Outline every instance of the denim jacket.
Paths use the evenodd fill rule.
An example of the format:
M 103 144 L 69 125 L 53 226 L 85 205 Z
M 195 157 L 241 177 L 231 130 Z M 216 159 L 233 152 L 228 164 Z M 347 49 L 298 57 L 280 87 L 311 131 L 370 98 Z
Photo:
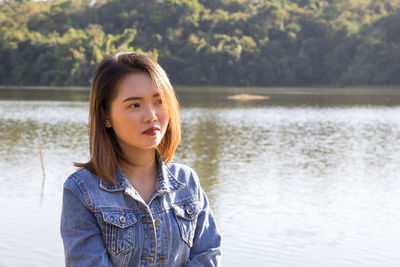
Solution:
M 64 184 L 61 223 L 61 234 L 64 244 L 66 266 L 161 266 L 220 266 L 221 246 L 221 237 L 206 196 L 201 187 L 196 173 L 190 168 L 184 165 L 176 163 L 163 163 L 157 153 L 157 158 L 159 165 L 156 189 L 150 201 L 146 204 L 135 189 L 124 176 L 120 168 L 117 168 L 118 178 L 118 184 L 110 184 L 100 180 L 97 176 L 83 168 L 78 170 L 69 177 Z

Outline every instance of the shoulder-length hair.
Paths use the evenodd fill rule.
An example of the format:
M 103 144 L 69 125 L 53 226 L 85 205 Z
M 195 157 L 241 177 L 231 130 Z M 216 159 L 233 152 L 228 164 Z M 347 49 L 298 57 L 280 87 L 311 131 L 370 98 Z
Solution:
M 162 159 L 167 162 L 171 161 L 175 151 L 181 140 L 181 129 L 179 105 L 173 88 L 165 72 L 159 64 L 150 58 L 136 53 L 121 52 L 104 58 L 97 68 L 93 76 L 90 94 L 89 115 L 90 160 L 85 163 L 75 163 L 74 165 L 78 167 L 83 167 L 95 174 L 103 180 L 107 182 L 116 183 L 116 169 L 119 162 L 129 163 L 118 142 L 115 134 L 112 128 L 107 128 L 105 124 L 107 114 L 109 114 L 111 101 L 116 97 L 116 90 L 118 82 L 127 75 L 139 72 L 146 72 L 150 77 L 154 86 L 159 93 L 163 104 L 169 115 L 169 122 L 164 136 L 157 148 Z

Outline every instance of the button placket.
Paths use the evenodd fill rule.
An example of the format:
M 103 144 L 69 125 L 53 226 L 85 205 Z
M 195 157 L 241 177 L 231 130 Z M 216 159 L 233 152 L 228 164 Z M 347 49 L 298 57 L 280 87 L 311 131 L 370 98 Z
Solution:
M 155 228 L 155 225 L 153 216 L 149 207 L 150 206 L 144 205 L 146 211 L 142 219 L 144 234 L 144 240 L 145 240 L 144 244 L 143 253 L 146 255 L 142 256 L 142 261 L 144 260 L 153 261 L 152 266 L 156 266 L 157 259 L 155 255 L 157 255 L 157 242 L 158 244 L 157 236 L 157 232 Z M 145 263 L 143 262 L 142 264 L 148 266 Z M 150 256 L 153 255 L 155 256 Z

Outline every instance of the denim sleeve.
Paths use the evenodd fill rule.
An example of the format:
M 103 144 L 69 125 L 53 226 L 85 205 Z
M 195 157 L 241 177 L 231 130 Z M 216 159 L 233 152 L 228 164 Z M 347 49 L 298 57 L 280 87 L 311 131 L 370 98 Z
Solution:
M 184 266 L 186 267 L 207 266 L 221 266 L 221 236 L 214 217 L 208 202 L 208 199 L 205 193 L 199 185 L 198 189 L 199 198 L 202 208 L 198 216 L 194 239 L 193 244 L 190 251 L 190 262 Z M 197 182 L 198 182 L 197 176 L 195 175 Z
M 64 243 L 65 261 L 67 267 L 72 266 L 112 266 L 111 262 L 106 252 L 102 239 L 101 231 L 94 216 L 88 207 L 81 190 L 73 179 L 69 178 L 64 184 L 62 209 L 60 231 Z

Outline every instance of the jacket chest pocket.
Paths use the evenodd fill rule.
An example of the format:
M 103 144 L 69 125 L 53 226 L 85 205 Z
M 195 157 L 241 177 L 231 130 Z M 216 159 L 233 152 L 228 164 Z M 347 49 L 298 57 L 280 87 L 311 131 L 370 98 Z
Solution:
M 117 257 L 126 252 L 129 251 L 135 247 L 135 238 L 134 225 L 137 221 L 135 214 L 133 212 L 120 210 L 115 210 L 111 211 L 102 211 L 102 221 L 101 225 L 103 237 L 103 241 L 108 252 L 115 257 Z
M 194 201 L 183 204 L 172 204 L 173 209 L 177 220 L 178 225 L 180 229 L 182 239 L 191 247 L 192 247 L 196 228 L 197 220 L 198 215 L 201 209 L 198 201 Z

